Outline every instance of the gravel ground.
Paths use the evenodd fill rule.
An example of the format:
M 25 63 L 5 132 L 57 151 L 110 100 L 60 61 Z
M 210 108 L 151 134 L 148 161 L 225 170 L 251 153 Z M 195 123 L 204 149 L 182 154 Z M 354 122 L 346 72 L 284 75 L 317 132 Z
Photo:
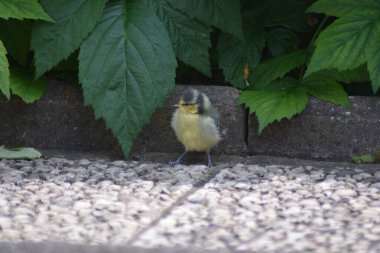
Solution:
M 35 160 L 33 161 L 0 161 L 0 241 L 45 241 L 77 243 L 84 243 L 94 245 L 103 244 L 120 245 L 125 244 L 137 233 L 158 218 L 162 212 L 172 205 L 187 192 L 191 190 L 194 184 L 204 178 L 205 166 L 191 166 L 171 168 L 162 164 L 141 164 L 137 162 L 113 161 L 115 162 L 81 160 L 77 161 L 62 159 Z
M 60 159 L 56 158 L 31 161 L 0 161 L 0 242 L 44 241 L 77 243 L 96 245 L 128 245 L 145 248 L 166 247 L 195 247 L 199 249 L 237 251 L 246 250 L 258 252 L 380 252 L 380 171 L 366 171 L 359 167 L 348 168 L 344 167 L 326 168 L 322 166 L 308 166 L 304 160 L 299 166 L 224 164 L 211 171 L 202 165 L 178 165 L 173 168 L 163 164 L 119 161 L 115 162 Z M 208 178 L 213 178 L 205 184 L 201 183 Z
M 206 249 L 215 249 L 250 250 L 256 252 L 380 252 L 380 171 L 374 174 L 367 173 L 360 169 L 355 170 L 340 168 L 327 171 L 309 166 L 292 167 L 288 166 L 263 166 L 239 164 L 231 168 L 224 169 L 202 188 L 192 194 L 179 206 L 173 209 L 169 215 L 160 220 L 157 225 L 144 232 L 134 244 L 136 246 L 193 246 Z

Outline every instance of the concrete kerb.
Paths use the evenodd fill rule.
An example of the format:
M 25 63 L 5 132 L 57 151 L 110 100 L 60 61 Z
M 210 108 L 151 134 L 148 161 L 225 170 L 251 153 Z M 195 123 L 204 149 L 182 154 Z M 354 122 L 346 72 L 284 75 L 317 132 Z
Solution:
M 106 129 L 104 121 L 95 119 L 92 109 L 83 105 L 83 96 L 79 87 L 57 80 L 49 80 L 48 88 L 44 96 L 38 101 L 32 104 L 25 104 L 16 96 L 12 97 L 10 101 L 5 101 L 4 97 L 0 97 L 0 145 L 12 147 L 29 146 L 40 149 L 83 151 L 90 151 L 95 152 L 104 151 L 117 153 L 121 153 L 116 139 L 112 136 L 111 131 Z
M 380 99 L 375 97 L 351 97 L 352 108 L 348 109 L 315 99 L 311 99 L 305 111 L 290 120 L 283 120 L 270 125 L 258 136 L 257 131 L 257 121 L 253 114 L 248 117 L 245 109 L 236 105 L 236 100 L 240 91 L 230 87 L 193 85 L 198 89 L 206 93 L 221 113 L 223 127 L 226 133 L 226 137 L 212 152 L 217 155 L 267 155 L 306 159 L 313 159 L 337 161 L 351 161 L 351 156 L 376 151 L 380 146 L 380 116 L 378 112 L 380 108 Z M 9 103 L 0 97 L 0 144 L 12 147 L 23 146 L 30 146 L 44 150 L 66 150 L 82 152 L 108 152 L 122 157 L 121 149 L 110 130 L 107 130 L 103 120 L 96 120 L 91 108 L 83 106 L 83 96 L 79 88 L 57 80 L 50 80 L 47 92 L 41 100 L 28 106 L 15 97 Z M 170 125 L 171 115 L 174 109 L 172 105 L 176 103 L 186 85 L 177 85 L 176 89 L 168 96 L 166 106 L 160 109 L 152 116 L 151 123 L 145 127 L 136 140 L 132 150 L 133 157 L 139 157 L 151 152 L 178 153 L 182 152 L 182 147 L 175 137 Z
M 262 135 L 257 133 L 258 124 L 256 118 L 251 116 L 249 120 L 248 146 L 251 154 L 258 155 L 268 155 L 295 158 L 317 160 L 344 161 L 349 162 L 352 156 L 368 153 L 372 153 L 380 149 L 380 98 L 376 97 L 349 97 L 352 107 L 347 109 L 333 104 L 316 99 L 310 99 L 309 103 L 305 111 L 290 120 L 283 120 L 269 126 L 263 130 Z

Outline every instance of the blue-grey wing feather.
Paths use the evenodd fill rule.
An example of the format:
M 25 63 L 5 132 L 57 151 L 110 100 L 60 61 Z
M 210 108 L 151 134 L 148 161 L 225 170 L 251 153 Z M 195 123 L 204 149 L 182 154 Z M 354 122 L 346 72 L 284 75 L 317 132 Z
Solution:
M 208 115 L 214 120 L 215 124 L 218 128 L 219 130 L 221 126 L 220 121 L 220 115 L 217 109 L 213 106 L 211 106 L 210 111 L 209 109 Z

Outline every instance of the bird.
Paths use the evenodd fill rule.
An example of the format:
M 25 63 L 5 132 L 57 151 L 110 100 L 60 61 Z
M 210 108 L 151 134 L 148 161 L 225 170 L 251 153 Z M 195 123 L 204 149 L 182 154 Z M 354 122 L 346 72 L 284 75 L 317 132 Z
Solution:
M 177 105 L 173 105 L 178 108 L 173 113 L 171 121 L 171 126 L 174 131 L 177 138 L 183 145 L 185 150 L 176 161 L 170 163 L 172 166 L 181 163 L 186 153 L 191 151 L 206 152 L 208 157 L 208 167 L 211 167 L 212 163 L 210 155 L 210 150 L 221 140 L 220 127 L 220 116 L 218 111 L 211 103 L 207 95 L 194 88 L 188 87 L 183 93 Z

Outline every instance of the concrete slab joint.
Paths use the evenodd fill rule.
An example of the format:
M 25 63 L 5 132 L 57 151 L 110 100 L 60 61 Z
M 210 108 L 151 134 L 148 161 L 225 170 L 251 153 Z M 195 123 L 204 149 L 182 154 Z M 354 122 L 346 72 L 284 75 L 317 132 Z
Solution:
M 207 94 L 221 113 L 222 125 L 227 134 L 223 140 L 212 152 L 218 155 L 268 155 L 307 159 L 319 159 L 341 161 L 351 161 L 351 156 L 375 151 L 380 148 L 380 116 L 378 112 L 380 108 L 380 99 L 375 97 L 351 97 L 352 108 L 348 109 L 312 98 L 304 112 L 290 120 L 283 120 L 267 127 L 261 135 L 257 135 L 257 121 L 254 115 L 247 116 L 247 111 L 235 103 L 240 92 L 232 87 L 216 86 L 192 85 Z M 97 152 L 110 151 L 118 155 L 122 154 L 119 146 L 111 131 L 106 129 L 103 120 L 95 120 L 92 109 L 83 105 L 83 97 L 81 91 L 78 87 L 56 80 L 51 80 L 46 95 L 39 101 L 31 105 L 26 105 L 14 97 L 9 103 L 0 97 L 0 144 L 13 147 L 22 146 L 32 146 L 38 149 L 48 149 Z M 140 156 L 149 152 L 181 153 L 183 148 L 177 140 L 170 126 L 170 120 L 174 109 L 171 105 L 175 104 L 183 91 L 188 85 L 177 85 L 176 89 L 168 95 L 166 107 L 157 110 L 152 117 L 150 124 L 146 126 L 136 140 L 131 153 Z

